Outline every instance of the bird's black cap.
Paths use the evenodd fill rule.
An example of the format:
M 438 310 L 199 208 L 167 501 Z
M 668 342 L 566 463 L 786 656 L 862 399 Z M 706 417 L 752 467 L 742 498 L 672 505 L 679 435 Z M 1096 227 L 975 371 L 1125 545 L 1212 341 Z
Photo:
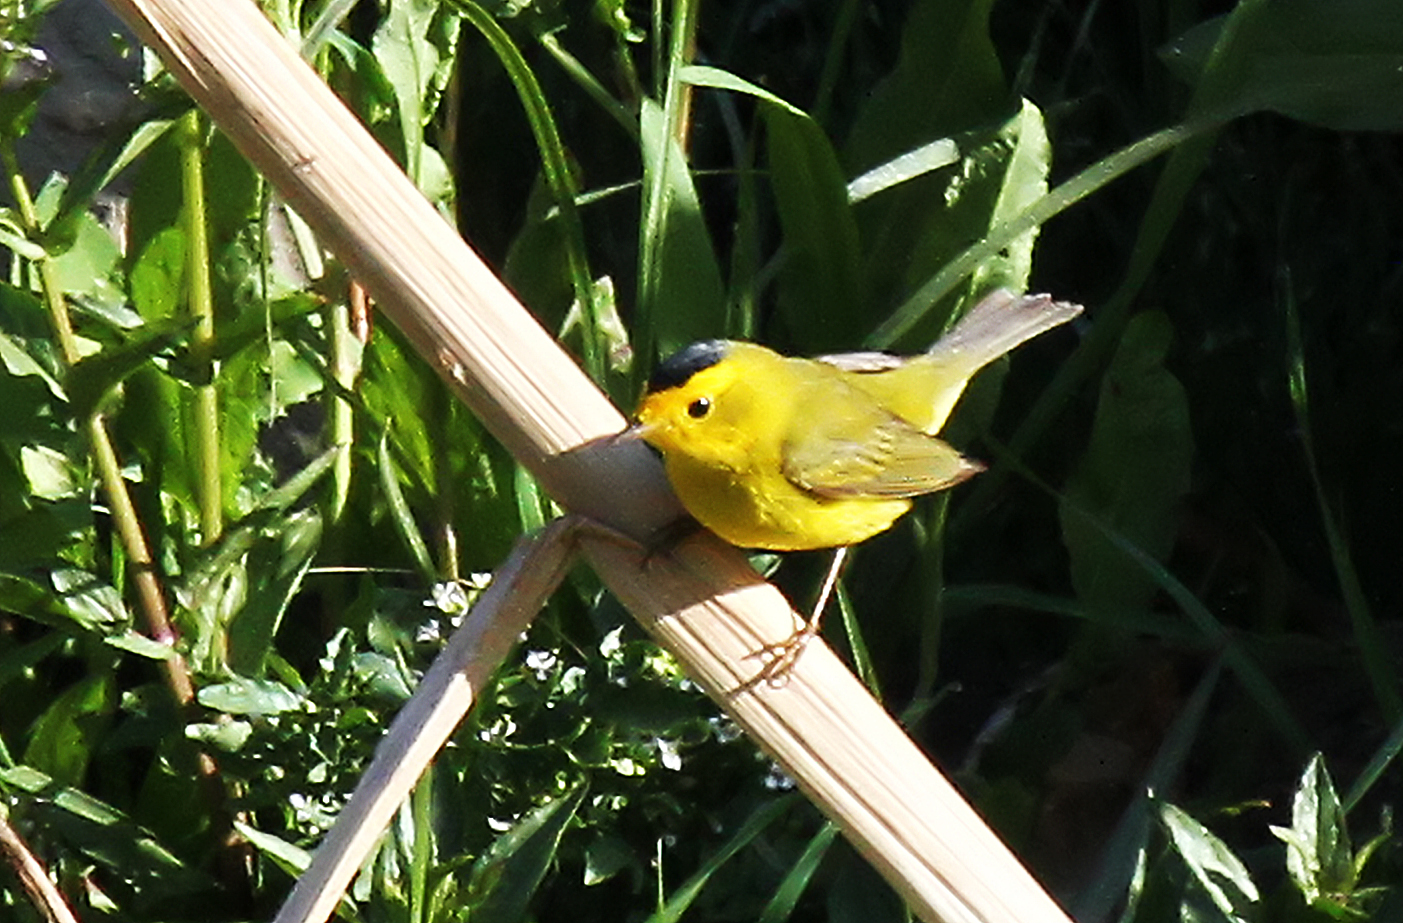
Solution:
M 647 384 L 647 393 L 655 393 L 682 385 L 698 372 L 718 364 L 727 353 L 727 343 L 723 340 L 706 340 L 693 343 L 672 355 L 656 367 Z

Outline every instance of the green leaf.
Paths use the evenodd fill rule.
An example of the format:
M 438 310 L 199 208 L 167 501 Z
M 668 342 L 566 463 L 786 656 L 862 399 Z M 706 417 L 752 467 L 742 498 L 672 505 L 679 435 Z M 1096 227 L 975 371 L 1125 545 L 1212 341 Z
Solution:
M 671 353 L 691 342 L 721 334 L 725 313 L 725 297 L 719 267 L 683 151 L 669 132 L 664 110 L 653 101 L 644 99 L 640 114 L 642 151 L 644 164 L 644 190 L 640 277 L 640 301 L 646 300 L 647 315 L 653 326 L 653 341 L 663 356 Z
M 1017 114 L 1004 125 L 998 138 L 1010 147 L 1000 173 L 986 229 L 991 232 L 997 231 L 1014 220 L 1030 206 L 1047 194 L 1051 151 L 1042 112 L 1031 101 L 1024 99 Z M 997 257 L 985 263 L 974 275 L 970 284 L 970 296 L 981 297 L 987 291 L 1001 287 L 1017 291 L 1026 291 L 1032 264 L 1033 250 L 1039 229 L 1033 228 L 1015 237 Z
M 410 482 L 430 493 L 437 491 L 435 454 L 439 450 L 429 437 L 429 427 L 422 422 L 427 419 L 442 384 L 395 332 L 380 329 L 365 349 L 361 393 L 370 415 L 376 420 L 390 422 L 385 427 L 395 460 L 407 469 L 405 473 Z
M 321 546 L 322 530 L 321 516 L 313 510 L 304 509 L 294 512 L 272 529 L 267 539 L 256 544 L 250 552 L 249 571 L 253 578 L 248 597 L 240 610 L 234 614 L 227 631 L 229 667 L 244 676 L 258 677 L 262 674 L 283 616 L 302 586 L 302 582 Z
M 187 738 L 229 753 L 235 753 L 242 749 L 253 734 L 253 726 L 249 722 L 232 720 L 213 723 L 193 723 L 186 726 L 185 731 Z
M 100 629 L 127 624 L 131 620 L 121 597 L 114 587 L 86 571 L 74 568 L 57 568 L 50 572 L 50 578 L 57 593 L 59 606 L 73 621 L 87 628 Z
M 388 449 L 390 432 L 396 427 L 387 426 L 378 445 L 377 462 L 381 488 L 390 508 L 392 522 L 416 564 L 422 577 L 432 583 L 436 573 L 427 545 L 401 488 L 399 471 Z
M 1317 753 L 1312 756 L 1302 776 L 1293 800 L 1291 828 L 1271 827 L 1272 832 L 1287 845 L 1286 866 L 1292 880 L 1309 905 L 1316 906 L 1323 898 L 1352 891 L 1354 884 L 1353 857 L 1345 822 L 1345 814 L 1321 754 Z
M 914 348 L 925 348 L 945 331 L 949 318 L 958 315 L 959 301 L 979 298 L 996 286 L 1025 290 L 1038 226 L 1022 227 L 1019 221 L 1033 204 L 1046 198 L 1050 150 L 1041 111 L 1026 101 L 1015 114 L 991 129 L 969 133 L 951 142 L 961 154 L 950 169 L 926 174 L 907 181 L 855 208 L 863 239 L 882 242 L 868 253 L 865 271 L 875 304 L 900 304 L 875 336 L 887 347 L 896 331 Z M 977 241 L 999 238 L 1003 243 L 965 271 L 970 277 L 963 292 L 946 283 L 949 266 Z
M 311 853 L 274 835 L 266 833 L 237 820 L 234 823 L 235 828 L 255 846 L 259 851 L 268 856 L 295 879 L 301 875 L 310 866 Z
M 922 145 L 868 170 L 848 183 L 848 191 L 850 202 L 857 203 L 886 190 L 958 162 L 961 155 L 959 146 L 953 139 L 943 138 Z
M 61 785 L 45 773 L 28 765 L 0 770 L 0 783 L 23 790 L 35 798 L 32 819 L 50 842 L 59 842 L 88 856 L 104 870 L 103 877 L 166 899 L 208 890 L 213 884 L 204 874 L 184 864 L 145 829 L 134 823 L 124 812 L 82 791 Z
M 130 340 L 119 345 L 111 345 L 81 360 L 69 369 L 65 382 L 73 414 L 76 419 L 84 420 L 99 410 L 112 390 L 150 362 L 155 357 L 166 353 L 191 330 L 195 321 L 182 317 L 170 317 L 161 321 L 143 325 Z
M 638 868 L 640 864 L 636 856 L 625 839 L 616 835 L 608 834 L 599 836 L 585 848 L 585 857 L 584 884 L 591 886 L 605 881 L 627 868 Z
M 129 629 L 122 632 L 110 635 L 103 639 L 106 644 L 114 648 L 146 658 L 159 661 L 171 660 L 177 653 L 171 646 L 152 639 L 133 630 Z
M 0 574 L 0 610 L 16 614 L 53 627 L 72 629 L 72 624 L 65 610 L 54 597 L 53 593 L 31 579 L 11 574 Z M 8 553 L 3 556 L 7 559 L 16 556 Z M 90 628 L 95 626 L 83 625 Z
M 22 225 L 10 209 L 0 209 L 0 246 L 6 247 L 23 259 L 35 261 L 45 258 L 48 254 L 42 245 L 30 240 Z
M 20 464 L 31 495 L 46 500 L 55 501 L 75 496 L 79 491 L 77 477 L 81 477 L 67 457 L 55 450 L 42 446 L 23 445 L 20 449 Z
M 39 100 L 55 80 L 57 72 L 44 78 L 23 83 L 16 87 L 8 87 L 0 95 L 0 135 L 8 139 L 22 138 L 26 135 L 37 111 Z
M 180 226 L 170 226 L 156 233 L 139 252 L 130 272 L 129 288 L 132 304 L 138 313 L 148 321 L 172 317 L 184 299 L 183 281 L 186 265 L 185 233 Z
M 362 652 L 352 656 L 352 672 L 358 684 L 363 687 L 370 696 L 381 701 L 398 705 L 408 701 L 413 692 L 410 678 L 406 678 L 406 672 L 402 660 L 378 652 Z
M 486 854 L 473 865 L 469 886 L 473 904 L 472 919 L 477 923 L 514 923 L 526 919 L 528 902 L 538 887 L 546 871 L 555 860 L 561 836 L 581 805 L 587 790 L 582 787 L 572 793 L 548 802 L 525 815 L 511 830 L 496 840 Z
M 988 22 L 993 0 L 921 0 L 912 9 L 902 30 L 902 44 L 896 67 L 874 87 L 856 121 L 847 146 L 847 163 L 862 172 L 929 142 L 1008 117 L 1010 102 L 1001 64 L 989 34 Z
M 227 530 L 217 545 L 205 552 L 205 556 L 177 589 L 177 596 L 185 607 L 195 608 L 202 605 L 201 598 L 215 592 L 214 586 L 228 580 L 230 572 L 242 568 L 241 561 L 270 528 L 275 534 L 283 515 L 329 472 L 343 449 L 333 448 L 324 452 L 281 486 L 261 497 L 250 512 Z
M 90 214 L 85 213 L 74 221 L 74 235 L 71 241 L 64 241 L 65 248 L 60 252 L 55 252 L 52 244 L 46 241 L 61 290 L 71 296 L 102 305 L 115 303 L 120 304 L 125 298 L 117 281 L 121 254 L 111 234 Z M 49 193 L 50 186 L 45 188 L 46 197 L 57 198 L 62 189 L 62 184 L 55 184 L 53 193 Z
M 1159 808 L 1160 820 L 1168 834 L 1174 849 L 1184 861 L 1195 879 L 1218 910 L 1230 920 L 1248 923 L 1253 919 L 1260 897 L 1255 885 L 1245 866 L 1226 844 L 1185 812 L 1170 803 L 1160 803 Z
M 794 114 L 791 108 L 771 105 L 764 108 L 771 178 L 784 240 L 779 298 L 791 331 L 807 351 L 834 351 L 856 344 L 867 323 L 861 280 L 861 258 L 857 226 L 849 205 L 846 183 L 835 152 L 819 126 L 806 115 Z
M 371 41 L 372 52 L 394 91 L 406 155 L 406 171 L 422 190 L 425 177 L 425 155 L 424 128 L 436 109 L 438 96 L 450 75 L 456 43 L 458 15 L 448 6 L 435 0 L 392 0 Z
M 202 687 L 197 694 L 197 699 L 204 707 L 229 714 L 246 715 L 273 715 L 291 711 L 301 711 L 305 705 L 305 698 L 279 682 L 238 677 L 228 682 Z
M 1188 487 L 1193 448 L 1187 402 L 1182 386 L 1163 366 L 1172 330 L 1163 315 L 1147 312 L 1132 319 L 1104 379 L 1089 444 L 1065 490 L 1060 510 L 1064 543 L 1070 555 L 1073 582 L 1079 597 L 1089 606 L 1106 613 L 1144 610 L 1155 587 L 1152 577 L 1126 557 L 1082 512 L 1087 510 L 1156 560 L 1163 560 L 1173 544 L 1178 506 Z
M 822 826 L 806 846 L 803 852 L 793 864 L 759 917 L 758 923 L 781 923 L 792 918 L 796 906 L 813 878 L 839 832 L 837 825 L 830 821 Z
M 105 674 L 85 677 L 66 690 L 48 707 L 34 724 L 24 755 L 25 762 L 46 773 L 62 784 L 75 786 L 83 784 L 90 763 L 110 721 L 114 705 L 114 689 L 111 676 Z
M 45 229 L 45 242 L 71 241 L 77 232 L 77 226 L 90 210 L 97 195 L 114 181 L 120 173 L 135 162 L 151 145 L 162 137 L 174 122 L 173 118 L 164 117 L 144 122 L 127 136 L 114 135 L 100 143 L 86 159 L 81 168 L 66 185 L 54 216 Z M 187 109 L 191 105 L 187 97 L 182 102 Z
M 1214 94 L 1215 103 L 1226 115 L 1241 115 L 1260 110 L 1269 110 L 1310 123 L 1342 131 L 1397 131 L 1403 128 L 1403 7 L 1392 0 L 1276 0 L 1248 6 L 1219 62 L 1225 71 Z M 1193 85 L 1199 82 L 1230 19 L 1223 15 L 1196 25 L 1161 52 L 1161 57 L 1176 75 Z

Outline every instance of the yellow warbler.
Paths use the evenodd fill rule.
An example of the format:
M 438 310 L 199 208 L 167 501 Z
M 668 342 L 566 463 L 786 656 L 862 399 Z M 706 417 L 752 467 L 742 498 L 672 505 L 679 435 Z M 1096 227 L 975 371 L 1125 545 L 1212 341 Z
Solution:
M 985 365 L 1029 339 L 1078 315 L 1081 305 L 1053 301 L 1049 295 L 1018 296 L 1000 289 L 982 300 L 925 354 L 903 359 L 880 353 L 854 353 L 808 359 L 785 357 L 753 343 L 712 339 L 692 344 L 661 363 L 649 381 L 631 432 L 661 452 L 669 479 L 684 508 L 705 527 L 737 546 L 778 550 L 838 548 L 810 619 L 788 641 L 768 649 L 775 658 L 761 675 L 774 679 L 791 666 L 817 627 L 848 548 L 888 528 L 913 505 L 911 498 L 955 485 L 983 469 L 936 436 L 972 376 Z
M 738 547 L 796 550 L 854 545 L 886 529 L 911 507 L 911 497 L 950 487 L 983 469 L 936 437 L 970 378 L 982 367 L 1023 342 L 1074 317 L 1082 307 L 1040 295 L 1019 297 L 1000 289 L 980 302 L 925 354 L 903 359 L 879 353 L 855 353 L 809 359 L 785 357 L 753 343 L 713 340 L 691 344 L 659 365 L 637 410 L 635 433 L 662 453 L 669 480 L 686 510 L 704 526 Z

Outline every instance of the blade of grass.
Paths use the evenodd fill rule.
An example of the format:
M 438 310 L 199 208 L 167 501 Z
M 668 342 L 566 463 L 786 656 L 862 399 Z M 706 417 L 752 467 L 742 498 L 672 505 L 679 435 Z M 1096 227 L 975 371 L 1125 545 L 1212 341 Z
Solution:
M 575 203 L 579 190 L 570 166 L 566 149 L 544 90 L 519 48 L 493 16 L 472 0 L 448 0 L 483 36 L 502 64 L 517 91 L 541 157 L 543 173 L 563 223 L 566 254 L 575 298 L 579 305 L 582 328 L 581 347 L 585 369 L 593 380 L 603 383 L 607 372 L 600 330 L 599 308 L 596 303 L 585 243 L 583 226 Z
M 1106 618 L 1106 614 L 1090 609 L 1079 601 L 1005 585 L 975 585 L 948 586 L 944 591 L 944 600 L 949 605 L 990 606 L 1003 606 L 1099 622 Z M 1128 631 L 1178 643 L 1191 643 L 1202 638 L 1199 632 L 1177 620 L 1148 613 L 1115 612 L 1113 624 Z
M 792 794 L 779 797 L 755 811 L 725 845 L 711 854 L 701 868 L 679 887 L 660 909 L 648 918 L 647 923 L 676 923 L 691 905 L 714 873 L 770 825 L 792 809 L 798 796 Z
M 629 108 L 613 96 L 580 60 L 562 46 L 556 32 L 544 32 L 538 36 L 538 41 L 555 60 L 570 78 L 637 142 L 640 132 L 637 118 Z
M 1196 685 L 1192 694 L 1174 719 L 1141 783 L 1138 795 L 1126 809 L 1103 850 L 1099 870 L 1094 879 L 1072 902 L 1072 915 L 1078 920 L 1106 920 L 1132 887 L 1140 856 L 1144 854 L 1151 829 L 1153 792 L 1169 790 L 1182 771 L 1221 675 L 1223 661 L 1221 657 L 1215 660 Z
M 1014 217 L 993 229 L 987 237 L 966 249 L 927 281 L 866 339 L 866 346 L 879 349 L 889 347 L 921 320 L 930 307 L 952 291 L 966 277 L 1022 236 L 1126 173 L 1170 151 L 1187 140 L 1215 128 L 1217 122 L 1185 122 L 1154 133 L 1109 155 L 1048 192 Z
M 839 832 L 838 826 L 830 821 L 826 823 L 810 841 L 803 852 L 791 867 L 760 914 L 757 923 L 779 923 L 790 918 L 799 900 Z
M 833 28 L 824 57 L 813 105 L 813 117 L 821 123 L 826 120 L 834 91 L 845 61 L 847 46 L 857 20 L 860 4 L 855 0 L 844 0 L 833 18 Z
M 871 691 L 874 697 L 881 701 L 880 684 L 867 646 L 849 596 L 841 578 L 835 586 L 835 594 L 841 617 L 845 636 L 852 655 L 854 669 L 862 683 Z
M 433 802 L 434 780 L 434 767 L 429 765 L 415 786 L 406 807 L 411 812 L 413 841 L 406 857 L 409 881 L 408 907 L 410 923 L 425 923 L 428 911 L 428 884 L 434 862 Z
M 1304 351 L 1293 289 L 1290 284 L 1288 270 L 1281 289 L 1287 336 L 1289 390 L 1301 440 L 1302 449 L 1344 604 L 1350 620 L 1357 648 L 1378 705 L 1390 725 L 1403 721 L 1403 701 L 1398 688 L 1396 666 L 1390 662 L 1390 650 L 1369 607 L 1346 541 L 1341 532 L 1339 521 L 1326 497 L 1312 437 Z
M 1349 812 L 1358 804 L 1403 750 L 1403 720 L 1394 725 L 1393 730 L 1376 751 L 1349 790 L 1343 802 L 1345 811 Z
M 422 579 L 431 584 L 439 579 L 427 546 L 400 487 L 398 475 L 399 468 L 393 461 L 389 448 L 389 427 L 387 426 L 379 442 L 377 457 L 377 468 L 380 473 L 381 485 L 391 510 L 391 518 L 414 560 Z

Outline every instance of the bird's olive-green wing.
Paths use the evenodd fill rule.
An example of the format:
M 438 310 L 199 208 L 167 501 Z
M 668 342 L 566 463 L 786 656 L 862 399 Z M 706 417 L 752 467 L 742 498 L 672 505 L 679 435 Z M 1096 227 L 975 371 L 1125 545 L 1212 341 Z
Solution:
M 810 426 L 800 425 L 783 447 L 782 465 L 785 476 L 798 486 L 819 495 L 834 498 L 874 497 L 879 498 L 911 497 L 947 488 L 982 470 L 982 466 L 967 459 L 943 441 L 923 433 L 901 419 L 873 407 L 869 420 L 816 418 Z

